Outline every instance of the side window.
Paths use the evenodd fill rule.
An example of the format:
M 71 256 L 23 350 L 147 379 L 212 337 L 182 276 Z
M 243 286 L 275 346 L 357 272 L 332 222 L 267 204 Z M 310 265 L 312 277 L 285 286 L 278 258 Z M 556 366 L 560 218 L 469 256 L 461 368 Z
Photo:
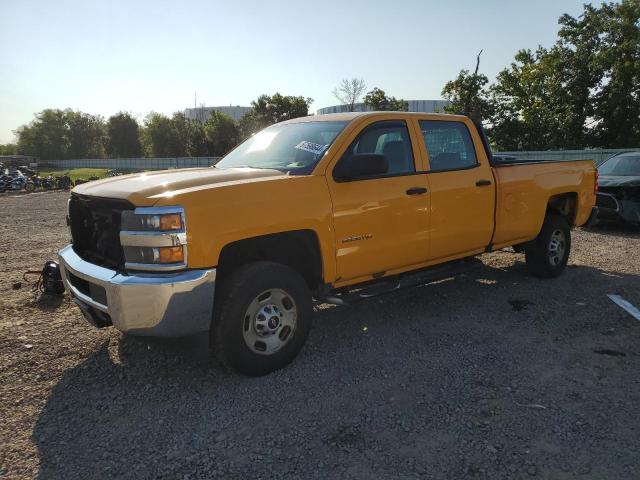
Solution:
M 430 170 L 435 172 L 475 167 L 478 164 L 473 143 L 467 127 L 462 122 L 444 121 L 428 121 L 424 120 L 419 122 L 422 134 L 429 157 Z
M 415 172 L 415 167 L 413 154 L 408 130 L 405 121 L 382 121 L 368 126 L 354 141 L 347 149 L 338 163 L 342 162 L 344 158 L 356 154 L 379 154 L 384 156 L 388 164 L 388 168 L 387 175 L 397 175 Z

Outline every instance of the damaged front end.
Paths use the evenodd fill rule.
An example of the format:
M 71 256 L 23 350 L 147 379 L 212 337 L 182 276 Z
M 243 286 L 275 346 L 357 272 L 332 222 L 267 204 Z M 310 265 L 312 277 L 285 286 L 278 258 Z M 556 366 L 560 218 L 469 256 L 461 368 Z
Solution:
M 595 220 L 598 222 L 621 222 L 640 226 L 640 178 L 637 182 L 637 186 L 634 182 L 627 182 L 621 185 L 610 185 L 614 182 L 608 182 L 607 186 L 604 186 L 601 178 L 601 185 L 596 195 Z
M 598 166 L 597 197 L 591 223 L 606 222 L 621 222 L 640 226 L 640 152 L 631 152 L 617 153 Z

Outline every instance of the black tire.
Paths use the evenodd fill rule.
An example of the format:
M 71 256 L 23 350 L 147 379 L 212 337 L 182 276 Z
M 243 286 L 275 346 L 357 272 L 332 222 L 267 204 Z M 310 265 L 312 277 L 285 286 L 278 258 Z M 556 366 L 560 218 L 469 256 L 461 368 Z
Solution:
M 525 251 L 526 264 L 530 273 L 535 276 L 543 278 L 551 278 L 559 276 L 563 271 L 567 264 L 571 247 L 571 242 L 570 227 L 568 222 L 565 217 L 555 213 L 547 213 L 543 226 L 538 236 L 526 246 Z
M 279 263 L 260 261 L 243 266 L 223 279 L 216 292 L 213 321 L 211 331 L 211 345 L 218 360 L 241 373 L 252 376 L 261 376 L 284 367 L 295 358 L 305 343 L 311 327 L 313 310 L 311 294 L 305 280 L 294 270 Z M 249 314 L 250 308 L 268 291 L 284 292 L 287 296 L 285 304 L 295 310 L 295 326 L 285 337 L 285 343 L 274 353 L 258 353 L 256 348 L 260 346 L 260 338 L 250 347 L 251 340 L 245 340 L 246 336 L 260 336 L 258 328 L 264 326 L 256 324 L 258 316 Z M 278 342 L 287 327 L 279 326 L 280 332 L 274 340 Z M 273 317 L 278 322 L 277 316 Z M 268 301 L 262 300 L 268 305 Z
M 29 192 L 33 192 L 35 189 L 35 184 L 32 182 L 27 182 L 25 185 L 25 191 Z

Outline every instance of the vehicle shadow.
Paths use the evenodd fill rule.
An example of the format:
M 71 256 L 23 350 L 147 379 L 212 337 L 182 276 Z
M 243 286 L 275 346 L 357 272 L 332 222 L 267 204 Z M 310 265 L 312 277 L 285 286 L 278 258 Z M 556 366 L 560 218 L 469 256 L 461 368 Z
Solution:
M 636 226 L 627 224 L 615 223 L 606 223 L 602 222 L 594 225 L 580 227 L 586 232 L 628 238 L 640 238 L 640 225 Z
M 323 408 L 315 397 L 333 392 L 341 396 L 344 385 L 340 375 L 347 372 L 355 378 L 392 372 L 395 382 L 411 382 L 411 372 L 404 369 L 418 348 L 430 349 L 429 345 L 413 344 L 412 348 L 394 349 L 392 357 L 383 342 L 371 341 L 372 334 L 384 340 L 391 331 L 399 329 L 413 336 L 423 334 L 430 329 L 436 332 L 446 330 L 454 342 L 483 341 L 501 341 L 496 331 L 513 326 L 515 316 L 528 309 L 535 309 L 540 300 L 531 290 L 533 284 L 555 282 L 549 288 L 560 302 L 574 303 L 575 287 L 584 284 L 596 285 L 599 294 L 624 291 L 626 286 L 640 285 L 640 276 L 608 273 L 589 266 L 575 266 L 555 281 L 527 278 L 523 262 L 517 261 L 504 269 L 483 265 L 457 278 L 392 293 L 348 307 L 322 307 L 316 312 L 315 325 L 308 345 L 294 364 L 283 370 L 261 378 L 243 377 L 222 368 L 210 359 L 205 336 L 169 340 L 121 337 L 115 342 L 105 342 L 83 362 L 68 371 L 52 390 L 33 429 L 32 438 L 38 449 L 41 479 L 64 478 L 179 478 L 194 454 L 211 457 L 211 469 L 230 460 L 221 435 L 247 436 L 254 445 L 262 441 L 262 427 L 281 432 L 293 423 L 311 421 L 304 417 L 291 417 L 291 411 L 271 408 L 286 398 L 288 402 L 315 402 L 308 412 Z M 480 322 L 467 311 L 476 311 L 478 306 L 492 312 L 494 307 L 514 314 L 495 315 L 495 325 Z M 330 365 L 336 352 L 340 352 L 342 365 L 334 365 L 319 374 L 317 365 Z M 544 321 L 535 316 L 528 316 L 529 322 Z M 454 323 L 464 324 L 461 330 L 454 330 Z M 394 317 L 389 314 L 394 309 L 402 313 Z M 365 320 L 370 333 L 362 333 Z M 437 319 L 431 323 L 425 312 Z M 229 434 L 227 425 L 237 429 Z M 515 328 L 528 328 L 516 322 Z M 311 417 L 313 413 L 295 413 Z M 471 299 L 465 308 L 464 298 Z M 332 368 L 343 373 L 332 374 Z M 434 392 L 441 387 L 432 385 Z

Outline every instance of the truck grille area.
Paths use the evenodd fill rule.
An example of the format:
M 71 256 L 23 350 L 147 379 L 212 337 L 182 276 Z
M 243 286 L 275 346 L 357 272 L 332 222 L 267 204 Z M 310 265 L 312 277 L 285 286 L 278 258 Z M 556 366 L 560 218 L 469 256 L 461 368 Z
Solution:
M 72 193 L 69 203 L 69 224 L 72 238 L 73 250 L 83 259 L 97 265 L 112 269 L 119 270 L 124 268 L 124 256 L 119 237 L 122 211 L 135 209 L 133 205 L 124 200 L 77 195 Z

